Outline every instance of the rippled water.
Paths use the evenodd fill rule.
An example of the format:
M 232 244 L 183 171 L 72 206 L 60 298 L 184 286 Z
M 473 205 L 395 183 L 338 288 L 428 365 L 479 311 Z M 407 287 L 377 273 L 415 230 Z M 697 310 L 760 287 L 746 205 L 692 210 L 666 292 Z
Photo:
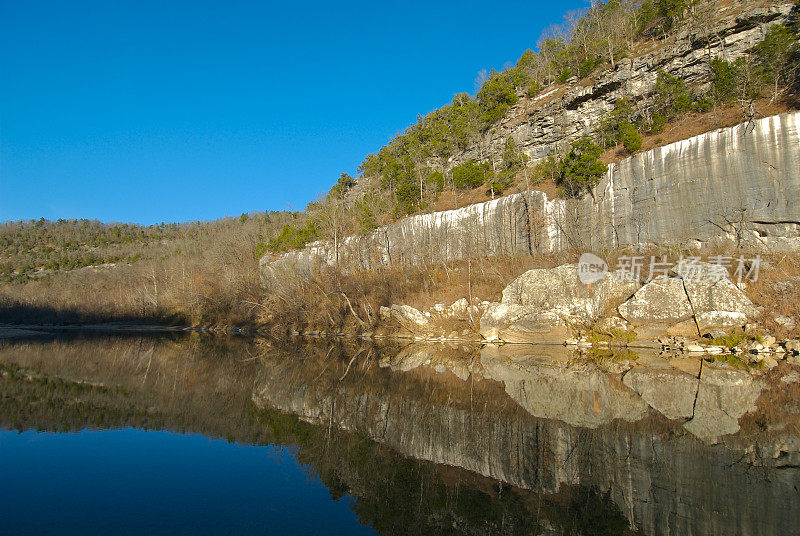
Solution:
M 79 337 L 0 342 L 0 534 L 107 533 L 332 534 L 800 534 L 800 369 L 784 365 L 768 373 L 741 371 L 736 363 L 662 359 L 643 355 L 576 355 L 560 348 L 476 348 L 409 346 L 405 348 L 305 342 L 293 344 L 196 336 Z

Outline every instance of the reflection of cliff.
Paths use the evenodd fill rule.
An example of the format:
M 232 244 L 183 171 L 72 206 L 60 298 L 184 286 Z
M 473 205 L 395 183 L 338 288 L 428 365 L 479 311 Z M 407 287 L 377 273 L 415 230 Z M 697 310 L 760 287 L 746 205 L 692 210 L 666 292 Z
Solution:
M 779 452 L 792 443 L 771 438 L 722 437 L 720 445 L 705 444 L 690 434 L 685 418 L 670 420 L 656 412 L 662 400 L 645 389 L 659 384 L 658 378 L 639 374 L 635 391 L 617 376 L 590 365 L 571 366 L 567 358 L 556 361 L 521 355 L 456 355 L 455 351 L 439 352 L 420 347 L 377 358 L 365 351 L 353 358 L 325 359 L 325 352 L 307 352 L 302 363 L 278 355 L 265 361 L 253 396 L 256 403 L 299 415 L 304 420 L 358 432 L 416 458 L 459 467 L 537 492 L 555 493 L 562 485 L 582 485 L 608 491 L 616 504 L 636 527 L 648 534 L 790 534 L 800 524 L 800 510 L 796 507 L 800 470 Z M 709 388 L 704 403 L 699 395 L 694 409 L 721 411 L 729 420 L 743 407 L 751 406 L 760 389 L 747 374 L 725 371 L 726 381 L 713 374 L 710 381 L 701 380 L 700 393 Z M 692 379 L 692 375 L 675 370 L 670 373 Z
M 799 525 L 800 454 L 796 410 L 800 386 L 785 372 L 781 378 L 755 380 L 746 374 L 705 364 L 703 372 L 686 362 L 647 360 L 623 374 L 605 371 L 626 369 L 613 363 L 591 364 L 559 349 L 548 355 L 526 355 L 524 349 L 468 351 L 414 345 L 395 352 L 378 348 L 352 349 L 312 345 L 283 350 L 238 339 L 191 338 L 95 338 L 87 340 L 0 343 L 0 424 L 22 428 L 66 429 L 129 426 L 192 432 L 255 444 L 297 445 L 299 459 L 317 471 L 334 496 L 352 493 L 361 519 L 387 534 L 450 530 L 459 534 L 533 532 L 579 533 L 599 523 L 610 533 L 620 532 L 620 513 L 645 534 L 792 534 Z M 771 413 L 749 412 L 758 393 L 769 398 Z M 265 411 L 252 412 L 250 398 Z M 295 413 L 310 425 L 282 412 Z
M 336 498 L 347 492 L 357 498 L 354 509 L 362 522 L 371 526 L 381 535 L 455 534 L 628 534 L 628 522 L 607 495 L 596 490 L 574 486 L 564 487 L 555 494 L 541 494 L 499 483 L 492 479 L 455 467 L 437 464 L 404 456 L 393 449 L 359 435 L 341 431 L 334 427 L 309 425 L 295 416 L 268 409 L 258 412 L 258 420 L 275 434 L 277 442 L 298 447 L 297 460 L 311 467 Z

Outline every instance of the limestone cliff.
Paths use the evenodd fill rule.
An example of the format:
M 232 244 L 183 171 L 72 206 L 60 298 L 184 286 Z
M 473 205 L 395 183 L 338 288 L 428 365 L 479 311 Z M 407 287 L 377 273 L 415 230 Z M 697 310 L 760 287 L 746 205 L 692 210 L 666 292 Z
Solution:
M 468 255 L 518 254 L 610 248 L 642 243 L 672 244 L 718 239 L 747 241 L 776 248 L 798 248 L 800 228 L 800 112 L 793 112 L 707 133 L 630 157 L 610 167 L 592 193 L 579 200 L 550 199 L 541 191 L 519 193 L 459 209 L 409 217 L 364 236 L 347 237 L 335 249 L 332 243 L 319 242 L 277 258 L 267 254 L 261 261 L 265 274 L 280 269 L 304 270 L 323 265 L 336 265 L 349 270 L 460 259 Z

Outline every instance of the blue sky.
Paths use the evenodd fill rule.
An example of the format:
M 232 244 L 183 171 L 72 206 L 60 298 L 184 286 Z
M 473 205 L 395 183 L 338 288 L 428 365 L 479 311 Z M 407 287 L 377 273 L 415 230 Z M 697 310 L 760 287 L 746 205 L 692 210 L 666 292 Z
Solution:
M 0 0 L 0 221 L 33 218 L 80 218 L 147 223 L 212 219 L 257 210 L 300 209 L 330 187 L 342 171 L 354 174 L 365 154 L 375 151 L 422 114 L 449 102 L 456 92 L 474 92 L 474 80 L 481 69 L 500 68 L 534 45 L 543 28 L 560 21 L 566 11 L 585 6 L 584 1 L 556 2 L 318 2 L 19 2 Z

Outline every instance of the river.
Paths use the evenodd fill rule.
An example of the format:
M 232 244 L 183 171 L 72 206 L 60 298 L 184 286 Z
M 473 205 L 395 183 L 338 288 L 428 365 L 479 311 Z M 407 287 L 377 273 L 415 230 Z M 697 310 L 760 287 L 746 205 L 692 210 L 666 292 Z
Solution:
M 800 534 L 800 369 L 784 364 L 771 371 L 750 372 L 731 360 L 667 359 L 651 355 L 578 354 L 561 347 L 491 347 L 357 344 L 351 341 L 280 341 L 192 334 L 70 335 L 0 342 L 0 534 L 534 534 Z

